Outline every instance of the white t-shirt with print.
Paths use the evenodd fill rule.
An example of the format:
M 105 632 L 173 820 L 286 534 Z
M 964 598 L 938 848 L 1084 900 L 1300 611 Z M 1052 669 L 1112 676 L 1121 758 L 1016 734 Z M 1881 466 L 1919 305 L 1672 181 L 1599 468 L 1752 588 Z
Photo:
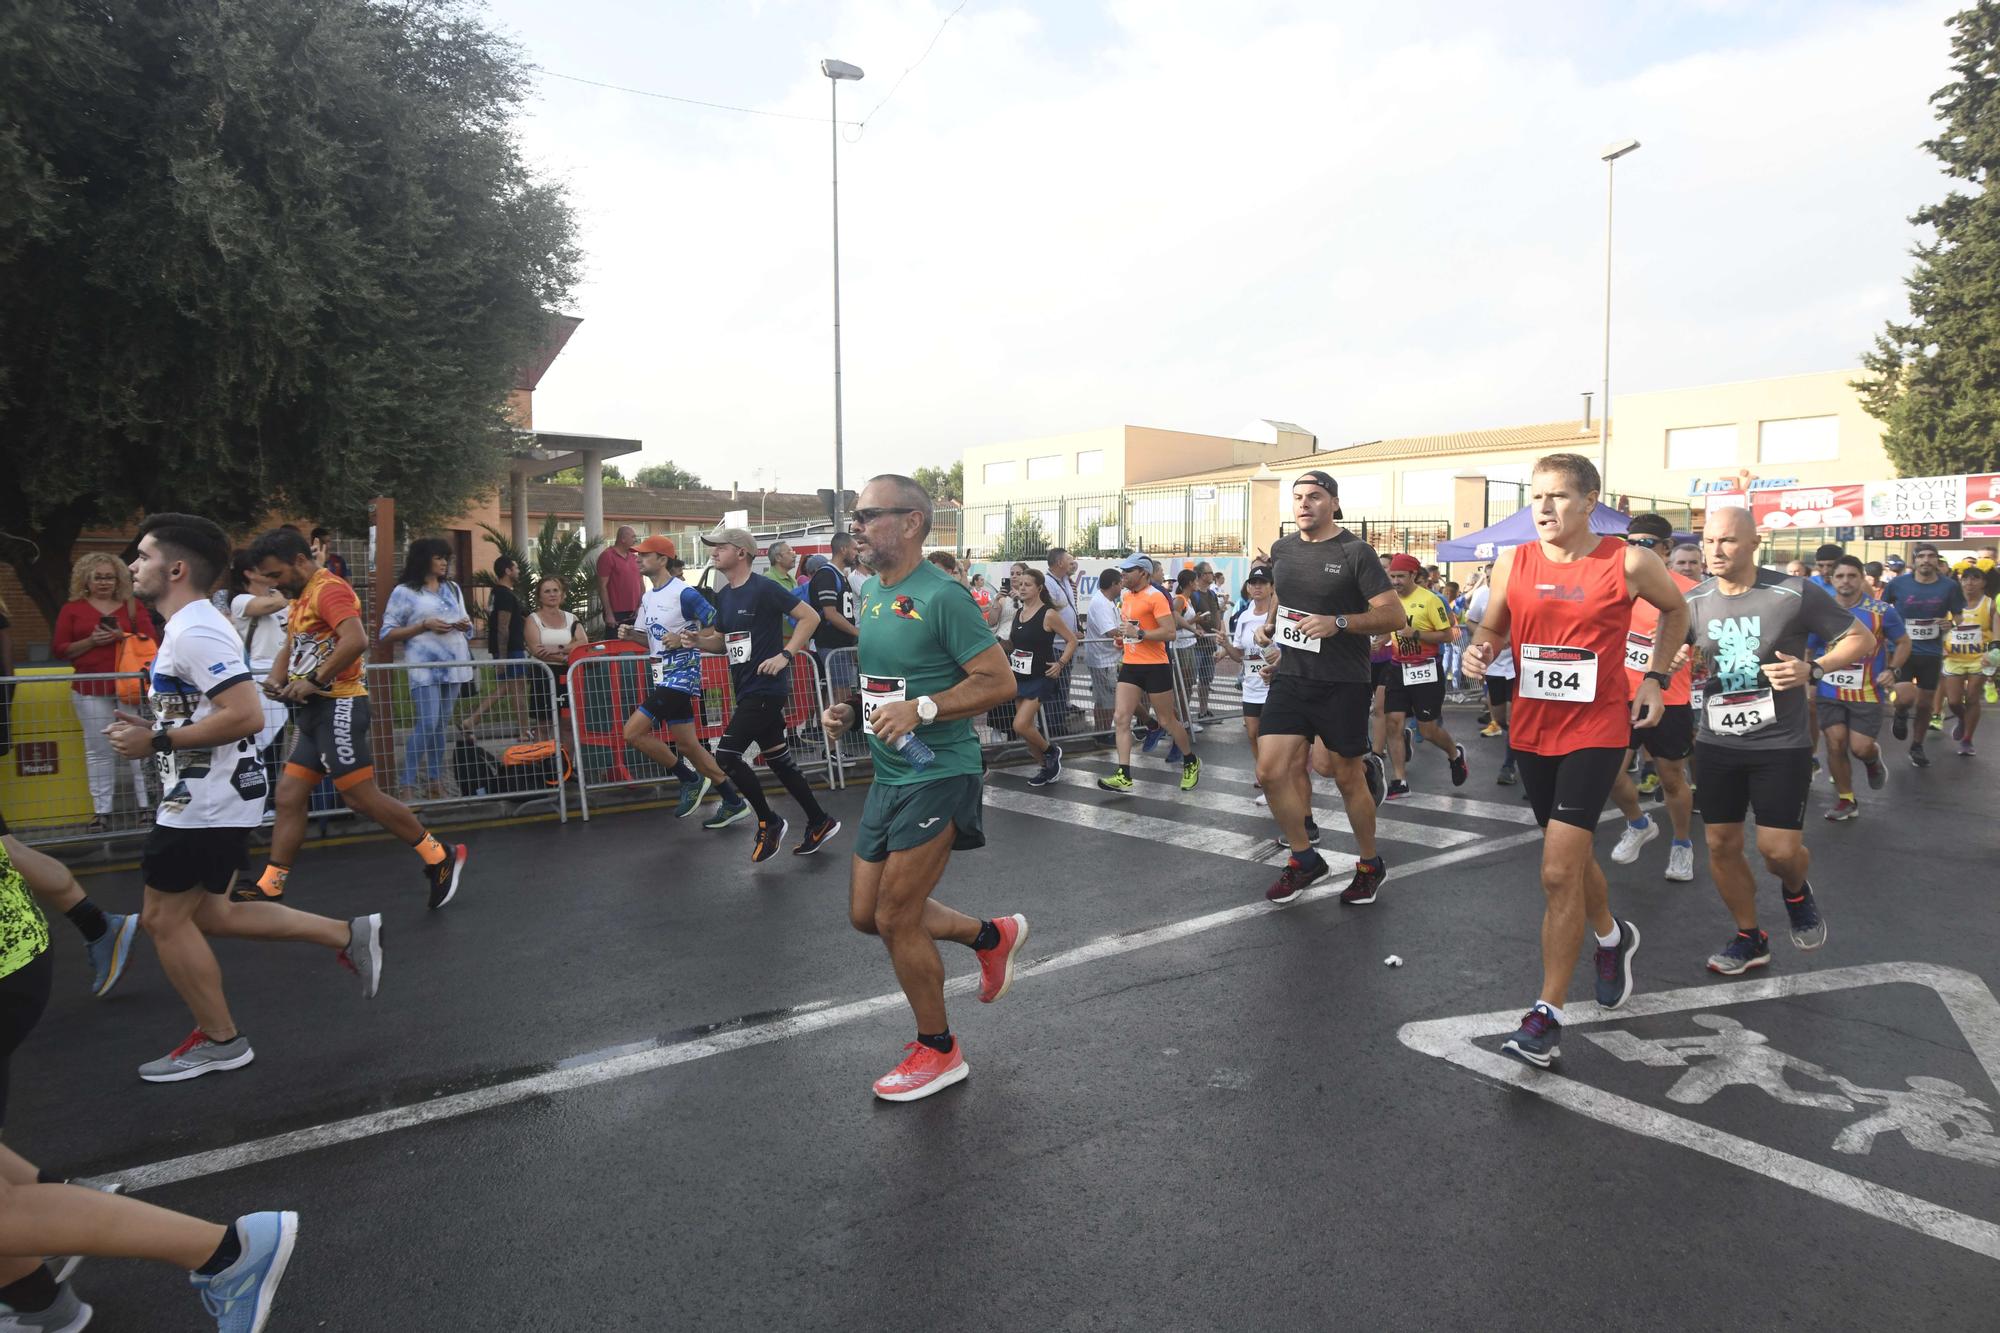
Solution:
M 1269 686 L 1261 672 L 1265 649 L 1257 643 L 1256 636 L 1266 622 L 1265 617 L 1256 614 L 1254 610 L 1239 617 L 1232 639 L 1233 645 L 1245 655 L 1242 671 L 1242 702 L 1249 704 L 1262 704 L 1268 699 Z
M 1500 679 L 1513 679 L 1516 674 L 1514 655 L 1507 647 L 1502 645 L 1487 671 L 1488 676 Z M 1489 597 L 1490 585 L 1483 585 L 1472 593 L 1466 609 L 1466 621 L 1475 626 L 1485 618 Z
M 215 711 L 213 696 L 237 684 L 253 680 L 240 636 L 212 602 L 204 600 L 186 604 L 168 620 L 153 666 L 149 692 L 156 731 L 202 720 Z M 162 794 L 155 818 L 160 825 L 177 828 L 234 828 L 255 826 L 262 821 L 268 780 L 250 737 L 216 747 L 176 750 L 154 756 Z

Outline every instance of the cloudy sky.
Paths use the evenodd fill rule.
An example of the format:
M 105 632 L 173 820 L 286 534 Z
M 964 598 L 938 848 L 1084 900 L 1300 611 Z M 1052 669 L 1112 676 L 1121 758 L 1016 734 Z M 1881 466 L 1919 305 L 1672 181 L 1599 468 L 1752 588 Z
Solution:
M 1947 3 L 1797 3 L 1775 0 L 1600 4 L 1264 3 L 1260 0 L 970 0 L 888 104 L 840 146 L 847 478 L 954 458 L 967 445 L 1125 422 L 1228 434 L 1259 416 L 1297 420 L 1329 443 L 1571 417 L 1600 374 L 1606 143 L 1634 136 L 1645 146 L 1618 166 L 1613 393 L 1852 366 L 1884 317 L 1901 313 L 1911 213 L 1946 184 L 1918 145 L 1934 131 L 1926 98 L 1948 78 Z M 538 426 L 644 439 L 646 462 L 673 459 L 712 483 L 808 490 L 832 482 L 828 85 L 816 63 L 828 54 L 865 67 L 865 81 L 842 86 L 841 119 L 861 120 L 921 53 L 957 0 L 765 0 L 761 3 L 492 0 L 491 18 L 549 72 L 820 119 L 818 123 L 715 111 L 543 77 L 522 132 L 532 162 L 571 188 L 590 265 L 572 310 L 586 321 L 536 397 Z

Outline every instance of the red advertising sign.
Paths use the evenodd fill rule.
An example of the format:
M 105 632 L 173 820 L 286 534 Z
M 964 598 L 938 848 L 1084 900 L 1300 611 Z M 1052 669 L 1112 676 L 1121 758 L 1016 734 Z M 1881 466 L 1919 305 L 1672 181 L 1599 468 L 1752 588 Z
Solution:
M 1860 483 L 1842 483 L 1824 486 L 1755 491 L 1749 495 L 1757 529 L 1767 531 L 1801 528 L 1813 529 L 1854 525 L 1863 521 L 1864 489 Z

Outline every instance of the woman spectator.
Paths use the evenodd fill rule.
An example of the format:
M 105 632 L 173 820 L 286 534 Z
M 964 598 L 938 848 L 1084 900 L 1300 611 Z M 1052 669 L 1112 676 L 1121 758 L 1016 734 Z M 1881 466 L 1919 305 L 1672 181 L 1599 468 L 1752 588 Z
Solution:
M 443 776 L 446 726 L 461 687 L 473 677 L 468 636 L 472 624 L 462 592 L 448 577 L 451 562 L 450 545 L 441 538 L 418 538 L 409 544 L 403 569 L 384 613 L 380 634 L 382 642 L 402 645 L 404 662 L 416 665 L 407 674 L 416 716 L 405 746 L 405 791 L 413 797 L 439 799 L 449 795 Z
M 568 592 L 567 583 L 557 575 L 544 575 L 536 584 L 534 596 L 535 609 L 526 618 L 525 650 L 528 656 L 547 664 L 556 675 L 558 699 L 565 694 L 567 664 L 571 650 L 588 642 L 582 622 L 565 608 Z M 541 739 L 539 727 L 546 724 L 553 732 L 555 719 L 550 700 L 543 691 L 531 688 L 531 710 L 537 721 L 525 738 L 531 740 Z
M 257 679 L 268 678 L 279 654 L 284 653 L 289 600 L 261 573 L 246 547 L 233 551 L 229 578 L 227 614 L 244 645 L 246 659 Z M 266 696 L 262 701 L 265 723 L 254 742 L 270 778 L 270 789 L 274 792 L 281 762 L 280 741 L 289 716 L 286 704 Z
M 93 552 L 78 558 L 72 571 L 69 601 L 60 609 L 52 634 L 52 649 L 57 658 L 68 661 L 78 676 L 117 672 L 119 642 L 132 634 L 150 635 L 150 620 L 142 615 L 132 595 L 129 571 L 107 552 Z M 117 757 L 103 731 L 111 724 L 118 704 L 117 682 L 110 680 L 73 682 L 71 699 L 83 734 L 87 781 L 93 808 L 90 832 L 103 832 L 113 813 L 121 774 L 129 773 L 135 809 L 142 812 L 147 805 L 143 763 Z
M 1251 569 L 1241 592 L 1249 612 L 1234 617 L 1227 637 L 1218 646 L 1223 657 L 1241 664 L 1241 688 L 1244 730 L 1254 755 L 1257 747 L 1261 714 L 1269 692 L 1270 673 L 1277 655 L 1276 645 L 1266 647 L 1258 644 L 1257 635 L 1268 622 L 1276 605 L 1271 570 L 1261 566 Z M 1257 805 L 1268 805 L 1267 798 L 1258 782 Z

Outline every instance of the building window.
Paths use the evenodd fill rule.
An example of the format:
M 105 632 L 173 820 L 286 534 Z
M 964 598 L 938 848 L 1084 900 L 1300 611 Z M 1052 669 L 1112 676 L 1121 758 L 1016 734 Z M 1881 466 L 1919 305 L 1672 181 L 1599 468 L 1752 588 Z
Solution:
M 983 531 L 986 535 L 995 536 L 1005 536 L 1006 518 L 1005 510 L 986 513 L 983 518 Z
M 1094 528 L 1102 524 L 1103 518 L 1103 510 L 1100 505 L 1080 506 L 1077 510 L 1077 523 L 1080 528 Z
M 1666 466 L 1673 470 L 1705 469 L 1734 466 L 1737 462 L 1738 427 L 1734 424 L 1669 429 L 1666 433 Z
M 1026 474 L 1029 481 L 1047 480 L 1062 475 L 1063 458 L 1059 455 L 1031 457 L 1027 460 Z
M 1762 421 L 1759 427 L 1759 462 L 1765 464 L 1786 464 L 1835 460 L 1838 456 L 1838 418 L 1827 416 Z
M 1076 453 L 1076 473 L 1080 476 L 1097 475 L 1102 473 L 1104 462 L 1102 450 L 1086 450 Z
M 988 486 L 1001 486 L 1013 484 L 1016 478 L 1016 463 L 1012 460 L 996 462 L 989 462 L 983 466 L 983 482 Z
M 1336 478 L 1339 494 L 1340 505 L 1344 513 L 1357 513 L 1368 510 L 1381 510 L 1385 504 L 1384 477 L 1380 474 L 1367 474 L 1357 476 Z
M 1401 504 L 1412 507 L 1446 507 L 1451 504 L 1454 469 L 1423 469 L 1406 471 L 1401 474 Z
M 1058 510 L 1052 508 L 1032 512 L 1031 516 L 1040 526 L 1043 532 L 1055 541 L 1060 542 L 1059 524 L 1060 516 Z

